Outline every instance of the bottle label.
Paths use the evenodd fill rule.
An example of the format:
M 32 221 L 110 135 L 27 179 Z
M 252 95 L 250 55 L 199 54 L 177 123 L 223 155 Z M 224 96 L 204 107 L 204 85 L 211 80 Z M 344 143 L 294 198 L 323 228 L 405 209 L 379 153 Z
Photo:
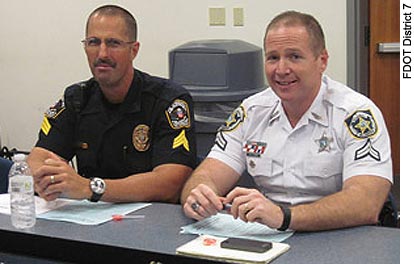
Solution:
M 23 175 L 21 176 L 14 176 L 11 180 L 10 184 L 11 188 L 11 192 L 34 192 L 33 185 L 33 180 L 31 176 L 27 176 Z

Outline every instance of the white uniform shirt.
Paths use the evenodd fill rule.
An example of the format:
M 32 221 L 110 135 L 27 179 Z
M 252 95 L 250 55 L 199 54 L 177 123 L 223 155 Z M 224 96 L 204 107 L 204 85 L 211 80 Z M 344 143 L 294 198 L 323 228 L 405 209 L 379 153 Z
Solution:
M 295 128 L 291 127 L 280 100 L 270 87 L 265 90 L 244 100 L 241 105 L 232 114 L 217 134 L 215 144 L 208 156 L 222 161 L 242 175 L 246 168 L 260 189 L 267 197 L 276 202 L 294 204 L 311 202 L 341 190 L 343 182 L 353 176 L 360 175 L 373 175 L 385 178 L 392 182 L 392 166 L 389 136 L 381 113 L 371 100 L 340 83 L 323 76 L 321 88 L 312 105 L 299 121 Z

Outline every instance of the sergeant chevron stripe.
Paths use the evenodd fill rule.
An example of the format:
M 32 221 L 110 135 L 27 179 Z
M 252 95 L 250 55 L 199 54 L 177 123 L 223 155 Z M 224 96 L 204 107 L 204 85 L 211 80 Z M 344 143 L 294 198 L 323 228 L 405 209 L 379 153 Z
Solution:
M 42 132 L 47 136 L 51 128 L 51 126 L 46 116 L 44 116 L 43 121 L 41 127 Z
M 182 145 L 187 151 L 191 151 L 189 149 L 189 144 L 185 134 L 185 130 L 181 130 L 183 131 L 175 138 L 174 137 L 173 145 L 173 149 L 177 148 Z

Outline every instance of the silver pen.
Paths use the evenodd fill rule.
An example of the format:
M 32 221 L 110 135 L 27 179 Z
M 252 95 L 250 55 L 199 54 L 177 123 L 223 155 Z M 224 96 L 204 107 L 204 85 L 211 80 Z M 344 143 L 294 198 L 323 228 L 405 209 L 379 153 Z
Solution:
M 223 210 L 221 210 L 227 213 L 230 213 L 232 205 L 228 203 L 224 203 L 226 204 L 223 204 Z

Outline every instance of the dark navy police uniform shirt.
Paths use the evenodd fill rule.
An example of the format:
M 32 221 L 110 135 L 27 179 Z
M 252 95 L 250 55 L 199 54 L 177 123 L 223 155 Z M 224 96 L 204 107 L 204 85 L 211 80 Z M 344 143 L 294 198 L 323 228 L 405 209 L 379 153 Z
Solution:
M 135 69 L 134 78 L 124 102 L 118 105 L 110 104 L 103 95 L 97 82 L 93 79 L 66 88 L 64 99 L 59 101 L 46 112 L 43 121 L 36 146 L 50 150 L 67 160 L 71 160 L 75 155 L 78 165 L 78 173 L 84 177 L 121 178 L 134 174 L 151 171 L 156 166 L 168 163 L 181 164 L 194 168 L 196 164 L 196 154 L 193 103 L 190 95 L 184 88 L 168 80 L 151 76 Z

